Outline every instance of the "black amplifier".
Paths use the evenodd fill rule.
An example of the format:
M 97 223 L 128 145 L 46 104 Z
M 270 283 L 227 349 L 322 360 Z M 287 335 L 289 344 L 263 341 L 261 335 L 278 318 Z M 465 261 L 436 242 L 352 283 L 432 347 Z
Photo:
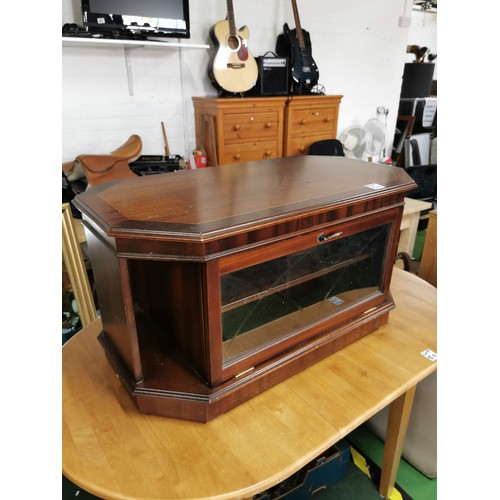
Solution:
M 256 58 L 259 70 L 257 83 L 253 90 L 252 94 L 262 96 L 274 96 L 289 95 L 289 59 L 286 57 L 273 57 L 261 56 Z
M 158 174 L 180 170 L 182 167 L 183 158 L 179 155 L 171 155 L 167 156 L 161 155 L 141 155 L 134 161 L 129 163 L 130 169 L 136 174 L 141 176 Z

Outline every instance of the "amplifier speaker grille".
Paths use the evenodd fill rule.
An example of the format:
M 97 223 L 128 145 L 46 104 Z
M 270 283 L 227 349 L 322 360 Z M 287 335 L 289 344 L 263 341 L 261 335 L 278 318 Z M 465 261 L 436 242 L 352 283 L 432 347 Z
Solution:
M 262 56 L 256 58 L 259 70 L 259 74 L 255 89 L 257 94 L 263 96 L 272 96 L 289 95 L 289 65 L 287 57 L 268 57 Z

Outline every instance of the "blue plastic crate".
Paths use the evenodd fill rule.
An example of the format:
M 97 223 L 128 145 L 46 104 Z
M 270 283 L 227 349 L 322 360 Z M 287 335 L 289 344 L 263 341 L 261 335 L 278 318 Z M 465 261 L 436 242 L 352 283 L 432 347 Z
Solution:
M 346 476 L 348 471 L 351 453 L 351 448 L 346 440 L 341 440 L 289 478 L 275 486 L 255 496 L 253 500 L 301 500 L 312 497 L 317 492 L 334 484 Z

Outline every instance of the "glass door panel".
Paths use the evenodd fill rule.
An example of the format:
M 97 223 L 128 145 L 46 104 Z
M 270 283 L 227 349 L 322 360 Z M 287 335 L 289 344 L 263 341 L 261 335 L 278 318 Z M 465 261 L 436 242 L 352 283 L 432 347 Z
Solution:
M 390 228 L 390 223 L 337 239 L 317 246 L 233 272 L 221 276 L 222 331 L 223 343 L 223 362 L 227 364 L 243 356 L 286 338 L 314 323 L 343 311 L 380 293 L 383 265 Z

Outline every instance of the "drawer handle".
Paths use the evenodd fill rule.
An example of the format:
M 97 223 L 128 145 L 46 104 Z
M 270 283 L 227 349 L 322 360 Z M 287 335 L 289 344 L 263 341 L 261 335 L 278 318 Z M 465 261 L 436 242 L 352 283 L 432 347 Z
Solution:
M 342 235 L 343 233 L 341 230 L 340 232 L 336 232 L 332 234 L 329 236 L 327 236 L 323 233 L 319 234 L 317 238 L 318 243 L 323 243 L 337 237 Z
M 235 160 L 239 160 L 241 157 L 241 155 L 239 154 L 235 154 L 234 157 Z
M 237 125 L 234 125 L 233 129 L 234 131 L 238 131 L 240 129 L 240 125 L 239 124 L 235 124 Z
M 266 123 L 265 128 L 269 128 L 268 129 L 272 127 L 272 123 L 271 122 L 267 122 L 269 123 Z
M 324 120 L 325 123 L 328 123 L 332 121 L 333 120 L 329 117 L 326 117 Z
M 252 122 L 256 119 L 252 116 L 252 117 L 249 118 L 249 121 Z
M 272 152 L 270 151 L 272 150 L 267 150 L 264 152 L 264 156 L 266 157 L 270 157 Z
M 306 125 L 307 123 L 306 119 L 302 119 L 300 123 L 302 125 Z

